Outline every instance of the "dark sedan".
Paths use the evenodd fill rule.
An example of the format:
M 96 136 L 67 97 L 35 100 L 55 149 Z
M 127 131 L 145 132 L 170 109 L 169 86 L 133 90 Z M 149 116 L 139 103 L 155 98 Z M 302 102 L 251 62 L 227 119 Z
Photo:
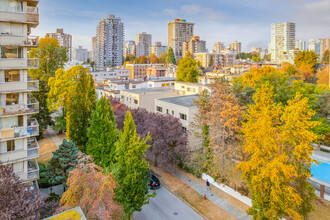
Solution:
M 151 175 L 149 186 L 150 186 L 150 189 L 156 189 L 160 188 L 160 182 L 156 176 L 155 175 Z

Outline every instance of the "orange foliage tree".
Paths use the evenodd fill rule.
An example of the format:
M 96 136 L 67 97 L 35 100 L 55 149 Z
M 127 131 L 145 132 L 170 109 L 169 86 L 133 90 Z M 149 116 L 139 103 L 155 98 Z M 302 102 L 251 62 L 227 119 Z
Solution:
M 325 67 L 318 69 L 317 74 L 317 84 L 324 84 L 329 85 L 329 66 Z
M 158 63 L 159 63 L 159 61 L 156 55 L 155 54 L 151 54 L 150 62 L 153 64 Z
M 71 209 L 77 206 L 81 207 L 87 219 L 122 219 L 124 215 L 122 207 L 117 204 L 114 200 L 115 195 L 114 190 L 118 186 L 115 180 L 114 175 L 103 170 L 102 173 L 102 168 L 92 163 L 85 165 L 80 167 L 73 170 L 69 173 L 69 177 L 67 181 L 69 188 L 63 195 L 60 201 L 61 208 L 56 212 L 62 212 L 66 210 Z

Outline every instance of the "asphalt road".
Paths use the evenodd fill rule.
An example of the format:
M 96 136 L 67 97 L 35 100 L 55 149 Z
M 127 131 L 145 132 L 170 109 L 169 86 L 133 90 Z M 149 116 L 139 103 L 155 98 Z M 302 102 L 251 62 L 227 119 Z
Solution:
M 136 212 L 132 215 L 134 220 L 181 220 L 185 219 L 194 220 L 203 220 L 203 218 L 187 205 L 174 195 L 165 188 L 161 186 L 161 188 L 156 190 L 157 194 L 156 197 L 150 199 L 149 204 L 143 206 L 141 212 Z

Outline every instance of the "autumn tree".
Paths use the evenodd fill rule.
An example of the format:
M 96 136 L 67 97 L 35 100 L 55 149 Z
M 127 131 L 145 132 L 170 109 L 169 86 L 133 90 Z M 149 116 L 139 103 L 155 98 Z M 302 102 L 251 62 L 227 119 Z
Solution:
M 155 54 L 151 54 L 150 58 L 151 56 L 150 61 L 150 63 L 154 64 L 159 63 L 157 56 Z
M 62 68 L 64 64 L 67 60 L 67 49 L 63 47 L 60 47 L 59 43 L 56 39 L 52 38 L 41 38 L 39 41 L 39 46 L 30 50 L 29 55 L 30 58 L 35 58 L 39 59 L 39 64 L 38 68 L 33 69 L 29 69 L 29 74 L 33 78 L 39 80 L 39 91 L 33 92 L 32 95 L 39 103 L 39 114 L 36 115 L 39 125 L 39 130 L 41 137 L 43 132 L 47 127 L 48 125 L 52 125 L 53 123 L 50 115 L 51 113 L 47 107 L 47 99 L 49 90 L 48 83 L 49 78 L 54 76 L 57 69 Z
M 197 64 L 195 60 L 188 56 L 186 56 L 180 60 L 178 64 L 177 77 L 177 81 L 182 82 L 187 82 L 196 83 L 197 81 L 197 76 L 201 74 L 200 73 L 198 69 Z
M 115 172 L 116 180 L 119 186 L 115 190 L 116 199 L 123 207 L 128 218 L 132 217 L 134 211 L 141 211 L 142 206 L 148 203 L 149 199 L 152 195 L 148 194 L 150 177 L 149 169 L 149 165 L 145 158 L 145 152 L 148 148 L 147 141 L 149 137 L 141 140 L 138 134 L 137 135 L 135 124 L 131 113 L 128 111 L 125 117 L 124 127 L 116 146 L 116 151 L 117 161 L 115 165 Z
M 214 63 L 213 56 L 210 56 L 209 62 L 208 66 L 211 67 L 215 66 L 214 65 Z
M 114 201 L 115 195 L 114 190 L 118 187 L 113 174 L 106 171 L 93 163 L 89 163 L 82 167 L 73 169 L 68 176 L 67 184 L 69 187 L 67 191 L 63 195 L 60 201 L 61 208 L 56 212 L 60 212 L 80 206 L 87 219 L 123 219 L 124 214 L 122 208 Z
M 247 179 L 252 199 L 252 206 L 249 210 L 248 213 L 257 219 L 278 219 L 284 216 L 290 216 L 296 218 L 307 215 L 311 210 L 311 206 L 310 202 L 314 195 L 312 188 L 306 180 L 311 176 L 310 171 L 310 167 L 314 161 L 310 157 L 314 148 L 309 144 L 316 139 L 316 135 L 310 130 L 317 124 L 310 120 L 313 113 L 309 108 L 307 98 L 302 98 L 298 92 L 294 99 L 288 101 L 288 105 L 284 107 L 274 102 L 274 94 L 268 83 L 259 88 L 253 98 L 255 104 L 248 106 L 247 114 L 244 115 L 245 120 L 242 131 L 245 139 L 245 152 L 251 155 L 249 160 L 239 163 L 238 168 L 243 172 L 243 177 Z
M 321 62 L 322 64 L 327 65 L 328 63 L 328 66 L 330 61 L 329 54 L 329 50 L 326 50 L 323 55 Z
M 101 97 L 101 98 L 97 103 L 95 109 L 92 113 L 90 120 L 90 125 L 88 129 L 88 139 L 86 153 L 92 155 L 96 164 L 101 164 L 102 167 L 107 167 L 114 162 L 115 152 L 115 143 L 118 139 L 118 131 L 116 128 L 116 119 L 110 103 L 109 99 L 105 97 Z
M 306 68 L 310 68 L 313 74 L 315 71 L 316 65 L 318 61 L 318 56 L 316 52 L 314 51 L 309 50 L 307 51 L 299 51 L 296 56 L 294 61 L 295 65 L 300 69 L 303 63 L 306 67 Z
M 139 64 L 146 64 L 147 63 L 147 59 L 146 56 L 140 56 L 139 59 Z
M 12 165 L 4 165 L 0 160 L 0 219 L 6 220 L 15 219 L 25 219 L 30 220 L 39 219 L 41 210 L 43 207 L 44 203 L 41 198 L 39 190 L 36 189 L 32 190 L 28 188 L 26 184 L 24 184 L 18 176 L 14 173 Z
M 167 65 L 171 65 L 172 64 L 176 65 L 176 61 L 174 52 L 172 48 L 173 47 L 169 47 L 167 54 L 166 61 Z
M 162 63 L 166 65 L 167 64 L 166 60 L 167 56 L 167 52 L 165 52 L 161 54 L 159 58 L 159 63 Z
M 223 166 L 223 173 L 224 169 L 225 158 L 229 158 L 236 157 L 236 159 L 241 159 L 242 155 L 239 146 L 239 137 L 238 133 L 240 129 L 242 110 L 239 104 L 239 101 L 231 91 L 231 87 L 228 81 L 224 79 L 221 79 L 210 85 L 211 91 L 211 95 L 208 102 L 209 107 L 209 111 L 206 111 L 206 124 L 209 125 L 210 132 L 210 143 L 214 150 L 214 152 L 220 154 L 222 158 Z
M 323 84 L 328 85 L 330 84 L 329 77 L 330 74 L 329 69 L 330 68 L 329 65 L 327 67 L 319 68 L 317 71 L 317 84 Z
M 134 54 L 129 54 L 127 55 L 125 60 L 129 62 L 133 62 L 135 59 L 136 58 Z
M 67 179 L 69 172 L 73 170 L 78 160 L 77 158 L 78 150 L 78 149 L 72 141 L 68 141 L 64 139 L 62 143 L 57 150 L 53 152 L 53 155 L 49 162 L 48 167 L 47 165 L 48 176 L 51 183 L 52 184 L 58 184 L 65 183 Z

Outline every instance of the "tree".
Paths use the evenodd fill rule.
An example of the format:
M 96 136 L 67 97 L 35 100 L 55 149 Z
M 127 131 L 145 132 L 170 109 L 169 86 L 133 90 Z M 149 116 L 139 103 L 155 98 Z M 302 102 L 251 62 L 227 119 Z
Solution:
M 41 198 L 39 190 L 36 189 L 32 190 L 26 187 L 28 186 L 22 182 L 18 176 L 14 173 L 12 165 L 4 165 L 0 160 L 0 215 L 0 219 L 25 219 L 30 220 L 39 219 L 41 210 L 44 204 Z
M 92 155 L 96 164 L 101 164 L 102 167 L 107 167 L 114 162 L 115 152 L 115 143 L 118 139 L 118 131 L 116 128 L 116 119 L 110 103 L 109 99 L 105 97 L 101 97 L 101 98 L 97 103 L 95 109 L 92 113 L 90 120 L 90 126 L 88 129 L 88 139 L 86 153 Z
M 214 64 L 213 57 L 214 56 L 210 56 L 209 63 L 208 67 L 209 65 L 209 67 L 213 67 Z
M 127 55 L 125 60 L 129 62 L 133 62 L 135 59 L 136 58 L 135 55 L 131 54 L 129 54 Z
M 146 64 L 147 62 L 147 58 L 144 56 L 140 56 L 139 59 L 139 64 Z
M 128 218 L 132 217 L 134 211 L 141 211 L 141 207 L 145 204 L 149 203 L 149 199 L 152 195 L 148 194 L 149 183 L 150 179 L 149 166 L 145 158 L 145 152 L 148 148 L 147 141 L 150 137 L 140 140 L 138 133 L 137 135 L 135 124 L 133 120 L 132 114 L 128 111 L 125 116 L 124 128 L 116 145 L 116 149 L 117 161 L 115 165 L 115 172 L 116 180 L 119 186 L 115 190 L 116 199 L 123 207 Z
M 256 62 L 260 62 L 261 60 L 260 56 L 257 56 L 253 55 L 251 59 L 252 61 Z
M 167 56 L 166 61 L 168 65 L 172 65 L 170 64 L 176 65 L 176 61 L 174 52 L 172 48 L 170 46 L 167 53 Z
M 53 157 L 51 158 L 47 167 L 49 180 L 50 180 L 51 184 L 58 184 L 65 183 L 67 179 L 69 172 L 73 170 L 78 160 L 77 157 L 78 152 L 78 148 L 76 146 L 72 141 L 68 141 L 64 139 L 62 143 L 57 150 L 53 152 Z
M 91 61 L 90 64 L 91 67 L 94 72 L 95 70 L 95 61 Z
M 329 56 L 329 50 L 326 50 L 323 55 L 321 62 L 321 63 L 325 65 L 328 64 L 329 66 L 329 59 L 330 61 Z
M 311 130 L 317 123 L 310 121 L 311 117 L 314 113 L 308 108 L 308 98 L 302 98 L 299 93 L 284 107 L 274 102 L 274 94 L 268 84 L 264 84 L 256 93 L 253 97 L 255 105 L 249 105 L 247 112 L 244 116 L 246 122 L 243 122 L 243 130 L 245 141 L 245 150 L 251 157 L 246 161 L 239 163 L 238 168 L 242 171 L 243 177 L 247 179 L 252 196 L 252 206 L 249 210 L 248 213 L 257 219 L 278 219 L 284 216 L 299 218 L 306 215 L 310 210 L 311 206 L 310 202 L 314 194 L 310 185 L 307 180 L 310 176 L 310 167 L 314 161 L 310 157 L 313 149 L 310 145 L 317 137 Z
M 165 52 L 161 54 L 159 58 L 159 63 L 162 63 L 166 65 L 167 64 L 166 60 L 167 56 L 167 52 Z
M 155 63 L 159 63 L 157 56 L 155 54 L 151 54 L 150 63 L 155 64 Z
M 251 59 L 252 58 L 252 54 L 251 53 L 247 53 L 243 52 L 238 55 L 240 59 Z
M 328 65 L 327 67 L 319 68 L 317 71 L 317 84 L 322 84 L 329 85 L 329 74 L 330 76 L 329 68 L 330 68 Z
M 316 52 L 308 50 L 309 51 L 299 51 L 296 56 L 294 62 L 297 67 L 300 68 L 302 64 L 305 64 L 306 66 L 306 68 L 310 68 L 313 74 L 314 74 L 317 62 L 318 62 L 318 56 Z
M 53 124 L 50 114 L 51 114 L 47 107 L 47 98 L 49 90 L 48 83 L 49 78 L 54 76 L 57 69 L 62 68 L 64 64 L 67 60 L 67 49 L 63 47 L 60 47 L 59 43 L 56 39 L 52 38 L 41 38 L 39 41 L 39 46 L 30 50 L 29 55 L 30 58 L 39 58 L 39 64 L 38 68 L 34 69 L 29 69 L 29 74 L 33 78 L 39 80 L 39 91 L 33 92 L 32 97 L 36 99 L 39 103 L 39 114 L 36 115 L 39 125 L 39 131 L 41 138 L 43 132 L 48 126 Z
M 76 87 L 72 94 L 70 94 L 71 98 L 69 103 L 68 101 L 67 112 L 67 135 L 68 139 L 73 141 L 78 147 L 82 152 L 85 152 L 87 140 L 88 140 L 87 133 L 88 125 L 89 127 L 88 121 L 94 108 L 96 100 L 96 94 L 93 76 L 89 74 L 88 70 L 80 66 L 75 66 L 77 72 L 78 72 L 76 80 Z
M 115 195 L 114 191 L 118 186 L 116 182 L 113 174 L 107 172 L 100 167 L 96 166 L 93 162 L 89 164 L 85 165 L 81 168 L 76 168 L 71 171 L 68 178 L 67 183 L 69 187 L 67 191 L 63 195 L 60 202 L 61 208 L 56 212 L 61 212 L 79 206 L 81 207 L 87 219 L 123 219 L 123 209 L 114 201 Z
M 180 60 L 178 64 L 177 77 L 177 81 L 186 82 L 196 83 L 197 81 L 197 76 L 201 74 L 200 73 L 198 69 L 197 64 L 195 60 L 188 56 L 186 56 Z

